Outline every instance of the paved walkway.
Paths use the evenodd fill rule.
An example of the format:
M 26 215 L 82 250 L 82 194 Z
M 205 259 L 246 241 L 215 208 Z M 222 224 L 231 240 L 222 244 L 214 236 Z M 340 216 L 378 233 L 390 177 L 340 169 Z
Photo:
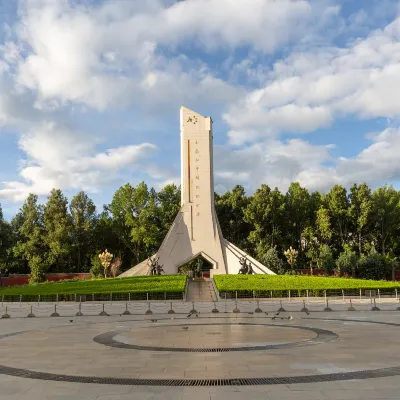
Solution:
M 400 348 L 398 340 L 400 327 L 400 312 L 314 312 L 309 315 L 298 313 L 262 314 L 202 314 L 195 316 L 161 314 L 129 316 L 58 318 L 13 318 L 0 321 L 0 366 L 73 377 L 77 382 L 62 382 L 24 378 L 2 374 L 0 369 L 0 399 L 30 399 L 166 399 L 281 399 L 398 399 L 400 390 L 400 370 L 393 370 L 396 375 L 371 379 L 346 380 L 346 374 L 400 366 Z M 211 379 L 229 379 L 237 384 L 229 386 L 177 387 L 135 385 L 135 379 L 172 379 L 176 381 Z M 107 377 L 109 383 L 116 379 L 130 379 L 134 384 L 79 383 L 79 377 Z M 238 386 L 240 378 L 276 378 L 280 384 Z M 320 380 L 331 374 L 343 374 L 338 381 L 284 384 L 279 378 Z M 211 352 L 179 350 L 218 348 L 247 347 L 245 351 Z M 330 331 L 338 336 L 328 341 L 322 340 L 324 336 L 319 330 Z M 100 344 L 93 339 L 100 335 L 108 336 L 106 343 Z M 252 350 L 258 346 L 267 346 L 262 350 Z M 148 350 L 149 346 L 160 348 Z M 167 351 L 161 347 L 174 348 Z

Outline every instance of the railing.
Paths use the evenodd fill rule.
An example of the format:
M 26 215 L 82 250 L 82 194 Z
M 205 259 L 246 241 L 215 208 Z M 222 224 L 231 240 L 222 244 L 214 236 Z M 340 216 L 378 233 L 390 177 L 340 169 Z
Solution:
M 46 302 L 3 302 L 0 306 L 0 318 L 50 317 L 109 316 L 167 314 L 190 314 L 225 313 L 270 314 L 274 316 L 281 312 L 307 314 L 318 312 L 339 311 L 400 311 L 400 302 L 394 298 L 382 297 L 380 298 L 354 298 L 350 297 L 340 298 L 288 298 L 264 300 L 256 299 L 251 300 L 229 299 L 213 302 L 209 301 L 205 302 L 163 301 L 151 301 L 102 301 L 90 302 L 76 301 L 54 303 Z M 280 315 L 284 319 L 291 314 Z

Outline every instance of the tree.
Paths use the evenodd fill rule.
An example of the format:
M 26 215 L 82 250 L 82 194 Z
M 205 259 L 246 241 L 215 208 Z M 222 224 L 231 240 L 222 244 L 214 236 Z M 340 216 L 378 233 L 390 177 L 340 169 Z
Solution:
M 47 263 L 48 257 L 48 248 L 43 238 L 45 237 L 45 230 L 43 220 L 43 207 L 38 204 L 38 195 L 30 194 L 20 210 L 20 214 L 18 218 L 20 222 L 19 233 L 18 231 L 19 237 L 17 242 L 13 249 L 14 254 L 21 257 L 28 262 L 31 273 L 30 283 L 34 283 L 42 281 L 48 265 Z
M 280 258 L 275 246 L 271 248 L 265 253 L 265 254 L 262 260 L 262 263 L 268 268 L 274 272 L 278 274 L 283 274 L 284 272 L 283 262 Z
M 107 249 L 97 257 L 99 258 L 104 270 L 104 278 L 107 278 L 108 270 L 110 266 L 113 256 L 111 253 L 109 253 Z
M 375 190 L 372 195 L 372 208 L 371 212 L 373 217 L 373 222 L 374 228 L 372 232 L 376 242 L 380 244 L 382 254 L 385 255 L 386 253 L 387 242 L 395 236 L 396 229 L 399 227 L 400 215 L 400 195 L 392 186 L 388 187 L 386 185 Z
M 120 273 L 120 269 L 122 262 L 121 258 L 120 257 L 116 257 L 111 263 L 109 268 L 112 276 L 114 278 Z
M 284 215 L 284 197 L 276 187 L 272 192 L 269 186 L 263 184 L 254 194 L 247 207 L 244 212 L 244 218 L 251 226 L 251 231 L 249 235 L 249 240 L 255 245 L 257 257 L 262 260 L 268 250 L 276 245 L 282 245 L 281 241 L 281 237 Z
M 331 248 L 326 244 L 321 244 L 318 250 L 318 255 L 317 264 L 318 268 L 323 268 L 329 272 L 331 274 L 334 268 L 335 264 Z
M 4 220 L 3 215 L 1 204 L 0 205 L 0 275 L 5 272 L 9 271 L 13 266 L 11 250 L 14 244 L 15 238 L 12 229 L 11 225 Z
M 340 245 L 343 246 L 348 243 L 349 216 L 349 212 L 350 204 L 347 196 L 347 192 L 345 188 L 339 185 L 334 185 L 327 195 L 325 199 L 325 203 L 330 216 L 330 221 L 332 229 L 333 242 L 338 246 Z
M 215 195 L 215 205 L 218 218 L 224 237 L 231 242 L 243 249 L 247 249 L 248 245 L 248 237 L 251 226 L 244 217 L 245 210 L 249 203 L 249 198 L 245 196 L 245 191 L 243 187 L 239 185 L 237 185 L 230 191 L 221 196 Z
M 317 210 L 316 225 L 317 234 L 318 236 L 320 241 L 323 242 L 328 243 L 332 237 L 332 232 L 329 213 L 327 209 L 323 207 L 322 207 Z
M 354 279 L 357 264 L 358 260 L 357 254 L 353 251 L 349 245 L 345 245 L 344 250 L 340 253 L 338 258 L 336 261 L 336 265 L 340 275 L 343 275 L 343 273 L 351 273 L 351 274 Z
M 358 246 L 359 255 L 361 256 L 362 252 L 362 245 L 365 232 L 366 234 L 366 229 L 370 221 L 372 206 L 371 192 L 370 188 L 366 184 L 365 182 L 360 185 L 355 184 L 351 187 L 350 194 L 350 207 L 349 212 L 352 219 L 354 230 L 357 236 Z
M 308 190 L 304 188 L 302 188 L 298 182 L 290 183 L 290 185 L 285 197 L 286 207 L 286 226 L 288 238 L 299 250 L 299 254 L 300 258 L 302 254 L 301 239 L 301 235 L 303 231 L 310 223 L 310 217 L 309 213 L 310 205 L 310 196 Z
M 96 250 L 94 243 L 94 236 L 97 218 L 95 205 L 85 192 L 81 191 L 72 198 L 70 205 L 70 211 L 72 219 L 73 237 L 73 245 L 77 253 L 77 272 L 86 271 L 90 260 L 90 253 Z
M 100 254 L 95 254 L 94 256 L 93 254 L 91 261 L 92 265 L 90 270 L 90 274 L 91 274 L 93 278 L 99 278 L 103 276 L 104 272 L 104 268 L 100 260 L 99 255 Z
M 290 246 L 285 252 L 284 250 L 284 255 L 286 256 L 288 264 L 289 264 L 292 269 L 293 269 L 296 264 L 298 255 L 298 251 L 294 249 Z
M 386 258 L 382 255 L 376 252 L 366 255 L 362 255 L 358 262 L 358 269 L 360 277 L 365 279 L 380 280 L 385 278 L 390 272 L 390 267 L 388 266 Z
M 52 189 L 47 202 L 44 208 L 43 218 L 44 224 L 44 241 L 48 250 L 47 256 L 48 258 L 47 263 L 53 270 L 61 272 L 69 270 L 71 266 L 72 244 L 71 240 L 72 232 L 72 224 L 71 217 L 68 213 L 68 200 L 63 194 L 61 190 Z
M 159 206 L 159 214 L 160 232 L 161 240 L 164 238 L 172 224 L 181 207 L 181 190 L 177 186 L 173 184 L 169 184 L 164 187 L 157 195 L 158 202 Z

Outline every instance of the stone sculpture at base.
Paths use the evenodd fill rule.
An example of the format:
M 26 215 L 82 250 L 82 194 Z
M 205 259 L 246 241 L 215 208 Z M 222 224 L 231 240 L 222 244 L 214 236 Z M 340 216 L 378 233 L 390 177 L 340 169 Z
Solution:
M 157 253 L 151 257 L 150 263 L 146 260 L 125 272 L 119 276 L 148 275 L 152 272 L 151 265 L 155 262 L 163 267 L 164 274 L 178 274 L 178 268 L 196 258 L 201 256 L 212 264 L 211 276 L 215 274 L 237 274 L 241 269 L 243 260 L 246 260 L 246 273 L 265 274 L 274 274 L 273 272 L 228 241 L 222 235 L 214 205 L 213 143 L 212 128 L 212 121 L 210 117 L 205 117 L 185 107 L 181 107 L 180 115 L 181 137 L 181 208 Z

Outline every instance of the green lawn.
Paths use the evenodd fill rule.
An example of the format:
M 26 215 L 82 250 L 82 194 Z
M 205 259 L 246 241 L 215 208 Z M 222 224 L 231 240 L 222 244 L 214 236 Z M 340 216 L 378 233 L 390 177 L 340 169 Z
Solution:
M 187 277 L 184 275 L 165 275 L 163 276 L 143 276 L 123 278 L 102 279 L 75 281 L 49 282 L 39 284 L 14 287 L 0 288 L 0 295 L 9 296 L 35 296 L 39 295 L 44 296 L 49 295 L 64 294 L 81 295 L 130 293 L 134 294 L 147 293 L 184 293 Z
M 310 290 L 312 291 L 335 290 L 395 289 L 400 287 L 400 282 L 366 280 L 356 279 L 320 277 L 305 276 L 267 275 L 215 275 L 214 280 L 217 288 L 219 292 L 249 291 L 257 291 L 261 292 L 268 291 L 283 291 L 294 290 L 301 291 Z

